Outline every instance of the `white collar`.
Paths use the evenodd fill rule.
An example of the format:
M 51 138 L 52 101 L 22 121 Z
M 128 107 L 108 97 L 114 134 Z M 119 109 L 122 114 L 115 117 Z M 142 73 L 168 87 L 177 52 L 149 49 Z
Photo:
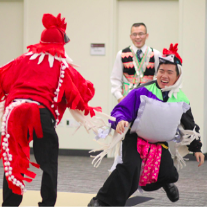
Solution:
M 143 54 L 144 52 L 145 54 L 145 52 L 147 48 L 146 44 L 142 47 L 141 48 L 137 48 L 134 44 L 132 44 L 132 48 L 135 53 L 137 52 L 137 50 L 141 49 Z
M 39 57 L 38 64 L 40 64 L 43 60 L 46 55 L 48 55 L 48 57 L 49 65 L 52 69 L 54 62 L 55 59 L 59 61 L 60 62 L 62 62 L 65 66 L 66 67 L 68 68 L 69 66 L 68 64 L 72 65 L 74 67 L 80 67 L 77 65 L 73 64 L 73 60 L 70 58 L 66 52 L 65 50 L 65 54 L 66 58 L 62 58 L 57 56 L 58 55 L 54 55 L 54 56 L 49 53 L 45 52 L 47 53 L 40 52 L 42 53 L 37 53 L 29 52 L 24 55 L 31 56 L 30 59 L 31 60 L 33 60 Z

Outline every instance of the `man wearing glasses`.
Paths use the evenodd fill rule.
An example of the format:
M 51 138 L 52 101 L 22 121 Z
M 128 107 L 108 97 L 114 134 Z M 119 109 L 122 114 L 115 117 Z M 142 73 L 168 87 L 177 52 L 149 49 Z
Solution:
M 132 89 L 133 89 L 142 84 L 153 80 L 157 70 L 159 63 L 159 57 L 161 54 L 159 51 L 148 46 L 145 43 L 149 35 L 147 32 L 147 26 L 143 23 L 134 23 L 131 27 L 131 31 L 130 38 L 132 42 L 132 45 L 118 52 L 116 58 L 112 72 L 111 77 L 111 91 L 119 103 Z M 118 163 L 122 163 L 122 156 L 120 155 L 114 162 L 110 170 L 113 171 Z M 119 153 L 122 154 L 122 146 Z
M 133 88 L 134 88 L 143 83 L 153 80 L 153 78 L 157 69 L 159 60 L 158 59 L 160 52 L 146 45 L 145 43 L 149 35 L 147 32 L 146 24 L 142 23 L 134 23 L 131 28 L 130 38 L 133 44 L 130 46 L 118 52 L 114 65 L 111 76 L 111 91 L 119 103 Z

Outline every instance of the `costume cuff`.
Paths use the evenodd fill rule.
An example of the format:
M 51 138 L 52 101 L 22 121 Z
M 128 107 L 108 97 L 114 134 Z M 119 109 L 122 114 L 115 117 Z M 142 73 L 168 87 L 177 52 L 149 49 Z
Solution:
M 114 93 L 114 95 L 117 100 L 123 97 L 123 94 L 122 96 L 121 92 L 118 91 Z
M 195 140 L 197 139 L 193 140 L 190 144 L 191 145 L 187 145 L 189 150 L 189 151 L 194 152 L 201 152 L 201 150 L 202 144 L 200 140 Z

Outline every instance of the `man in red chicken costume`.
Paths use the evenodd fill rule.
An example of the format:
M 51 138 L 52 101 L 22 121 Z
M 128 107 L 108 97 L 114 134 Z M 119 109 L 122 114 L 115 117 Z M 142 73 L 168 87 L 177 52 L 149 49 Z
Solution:
M 94 110 L 101 111 L 99 107 L 95 108 L 88 106 L 88 101 L 91 100 L 95 92 L 92 83 L 86 80 L 74 69 L 70 59 L 65 52 L 64 46 L 69 40 L 65 33 L 66 27 L 65 19 L 61 17 L 61 13 L 56 17 L 50 14 L 44 14 L 42 20 L 43 24 L 45 28 L 41 35 L 41 41 L 37 44 L 28 46 L 29 52 L 22 55 L 0 68 L 0 100 L 5 102 L 5 106 L 2 123 L 1 156 L 5 173 L 3 187 L 3 202 L 2 206 L 19 206 L 22 200 L 22 196 L 25 189 L 24 181 L 31 182 L 35 175 L 34 173 L 28 170 L 30 164 L 41 168 L 43 172 L 42 179 L 41 190 L 42 202 L 39 202 L 39 206 L 54 206 L 56 201 L 57 193 L 58 144 L 58 137 L 55 130 L 55 126 L 60 122 L 66 108 L 69 108 L 73 110 L 77 109 L 84 112 L 84 115 L 95 115 Z M 38 164 L 29 162 L 30 156 L 29 142 L 33 140 L 33 148 L 35 158 Z

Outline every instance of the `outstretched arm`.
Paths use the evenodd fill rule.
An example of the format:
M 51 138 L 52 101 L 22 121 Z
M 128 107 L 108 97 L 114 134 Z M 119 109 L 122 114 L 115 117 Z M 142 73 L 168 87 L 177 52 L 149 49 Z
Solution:
M 195 127 L 195 131 L 199 133 L 200 128 L 199 127 L 196 123 L 195 125 L 194 119 L 190 108 L 187 112 L 182 115 L 181 122 L 184 127 L 185 130 L 194 130 Z M 188 146 L 189 151 L 194 152 L 201 152 L 202 143 L 201 143 L 200 139 L 198 140 L 194 139 Z
M 198 167 L 200 167 L 204 162 L 205 157 L 202 152 L 195 152 L 195 156 L 198 163 L 199 163 Z
M 188 146 L 189 151 L 195 152 L 194 153 L 194 154 L 198 163 L 199 163 L 198 167 L 200 167 L 204 162 L 205 157 L 201 151 L 202 144 L 199 138 L 199 140 L 194 139 Z M 200 133 L 199 132 L 199 126 L 195 124 L 194 119 L 190 108 L 182 117 L 181 122 L 186 130 L 193 130 L 195 127 L 196 132 Z
M 117 126 L 120 121 L 126 121 L 130 123 L 131 122 L 136 118 L 138 109 L 140 105 L 140 95 L 142 95 L 144 93 L 142 88 L 138 89 L 135 89 L 130 92 L 120 103 L 115 106 L 111 113 L 111 116 L 116 118 L 116 121 L 114 122 L 110 122 L 113 129 L 116 129 Z M 120 130 L 122 128 L 121 126 Z

